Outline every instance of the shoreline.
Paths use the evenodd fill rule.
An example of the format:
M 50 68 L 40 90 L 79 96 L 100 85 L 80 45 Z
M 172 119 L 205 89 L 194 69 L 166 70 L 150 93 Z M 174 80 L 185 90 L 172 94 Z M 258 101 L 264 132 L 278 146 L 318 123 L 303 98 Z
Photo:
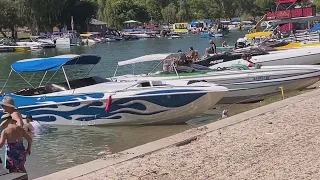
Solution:
M 201 158 L 194 159 L 193 161 L 188 161 L 195 154 L 188 152 L 188 156 L 182 156 L 189 149 L 194 149 L 213 148 L 212 151 L 215 151 L 214 147 L 209 147 L 210 145 L 199 146 L 203 140 L 207 138 L 207 142 L 214 138 L 217 142 L 217 138 L 224 134 L 222 131 L 230 129 L 244 128 L 239 132 L 244 132 L 246 128 L 250 129 L 249 127 L 256 129 L 251 125 L 251 121 L 255 123 L 261 123 L 264 121 L 274 121 L 283 120 L 281 114 L 275 118 L 269 119 L 275 114 L 280 113 L 285 109 L 292 106 L 293 108 L 298 106 L 305 105 L 309 102 L 308 108 L 312 112 L 319 113 L 316 111 L 312 111 L 312 108 L 318 108 L 316 99 L 320 99 L 320 89 L 319 89 L 296 96 L 241 113 L 200 127 L 191 129 L 181 133 L 143 145 L 114 154 L 105 157 L 105 158 L 96 160 L 80 165 L 58 172 L 43 177 L 37 178 L 46 180 L 53 179 L 97 179 L 109 178 L 122 179 L 142 177 L 146 178 L 161 177 L 168 179 L 181 177 L 185 172 L 180 175 L 170 172 L 170 162 L 167 158 L 174 152 L 175 156 L 181 156 L 178 161 L 184 159 L 191 163 L 183 166 L 192 166 L 194 161 Z M 158 173 L 149 173 L 158 168 L 154 167 L 158 162 L 164 161 L 166 162 L 156 166 L 161 168 L 155 172 L 163 170 L 169 171 L 161 175 Z M 230 146 L 237 144 L 242 142 L 233 140 L 239 137 L 231 137 Z M 287 112 L 287 116 L 299 115 L 299 109 L 298 113 L 294 112 Z M 201 156 L 207 154 L 196 151 L 195 155 Z M 246 132 L 246 137 L 251 137 L 250 132 Z M 206 178 L 220 178 L 213 175 Z M 217 146 L 224 146 L 224 143 L 218 143 Z M 314 102 L 315 106 L 310 107 L 310 103 Z M 263 134 L 268 137 L 272 132 Z M 277 122 L 270 122 L 266 124 L 271 125 Z M 200 166 L 206 166 L 206 163 L 201 163 Z M 186 168 L 182 168 L 177 171 L 182 171 Z M 260 125 L 262 130 L 266 127 Z M 220 163 L 226 164 L 229 162 L 221 162 Z M 153 161 L 155 157 L 158 161 Z M 176 160 L 171 163 L 175 164 Z M 219 157 L 211 157 L 215 159 Z M 212 164 L 212 168 L 216 168 Z M 125 172 L 121 172 L 122 168 Z M 139 175 L 131 175 L 133 174 L 141 174 Z M 244 123 L 247 126 L 243 127 Z M 259 140 L 257 143 L 262 143 Z M 262 147 L 262 144 L 257 147 Z M 262 119 L 259 121 L 256 119 Z M 142 175 L 144 173 L 147 175 Z

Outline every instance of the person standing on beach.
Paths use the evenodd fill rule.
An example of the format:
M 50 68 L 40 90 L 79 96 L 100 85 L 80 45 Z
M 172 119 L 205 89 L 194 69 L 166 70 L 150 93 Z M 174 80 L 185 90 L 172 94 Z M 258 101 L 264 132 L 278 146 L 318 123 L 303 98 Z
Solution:
M 4 128 L 4 129 L 1 134 L 0 141 L 0 148 L 4 146 L 5 143 L 6 147 L 6 156 L 7 154 L 6 167 L 10 173 L 16 172 L 20 172 L 27 173 L 25 166 L 26 158 L 27 154 L 31 155 L 31 148 L 32 140 L 31 138 L 22 127 L 17 125 L 17 122 L 13 119 L 12 118 L 10 114 L 6 114 L 1 117 L 2 121 L 0 125 L 0 128 Z M 26 150 L 23 144 L 23 138 L 27 139 L 28 145 L 28 146 Z
M 16 121 L 18 126 L 23 127 L 24 123 L 23 122 L 23 118 L 21 114 L 17 109 L 15 106 L 14 99 L 8 96 L 5 96 L 3 100 L 0 103 L 3 109 L 3 111 L 10 114 L 13 120 L 14 119 Z

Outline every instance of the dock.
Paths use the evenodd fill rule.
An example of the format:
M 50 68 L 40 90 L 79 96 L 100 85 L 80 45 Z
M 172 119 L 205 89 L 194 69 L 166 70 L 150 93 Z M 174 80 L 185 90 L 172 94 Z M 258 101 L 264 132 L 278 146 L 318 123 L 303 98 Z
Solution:
M 255 109 L 196 128 L 162 139 L 96 160 L 39 178 L 39 180 L 68 179 L 85 180 L 122 179 L 230 179 L 317 179 L 320 175 L 320 163 L 320 89 L 319 89 Z
M 23 180 L 27 179 L 27 174 L 23 173 L 9 173 L 11 174 L 0 175 L 0 179 L 3 180 Z

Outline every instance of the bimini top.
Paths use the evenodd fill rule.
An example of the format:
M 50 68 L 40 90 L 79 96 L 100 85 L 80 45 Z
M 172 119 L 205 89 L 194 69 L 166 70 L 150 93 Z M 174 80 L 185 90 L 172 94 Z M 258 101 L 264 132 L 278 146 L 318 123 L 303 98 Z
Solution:
M 128 60 L 124 61 L 122 61 L 118 62 L 118 66 L 121 66 L 133 64 L 145 62 L 158 61 L 162 61 L 162 60 L 170 58 L 176 54 L 178 53 L 167 53 L 165 54 L 152 54 L 143 56 Z
M 62 55 L 53 57 L 45 58 L 38 58 L 21 60 L 16 62 L 11 65 L 11 67 L 16 73 L 28 72 L 49 71 L 55 71 L 59 70 L 62 66 L 66 65 L 83 64 L 81 65 L 88 64 L 96 64 L 100 61 L 101 57 L 100 56 L 90 55 L 76 55 L 71 54 L 67 55 Z

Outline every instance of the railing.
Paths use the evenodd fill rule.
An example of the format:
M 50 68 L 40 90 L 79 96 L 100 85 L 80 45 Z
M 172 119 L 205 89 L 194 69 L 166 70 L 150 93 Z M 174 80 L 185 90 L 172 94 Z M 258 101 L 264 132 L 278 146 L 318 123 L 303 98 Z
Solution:
M 305 41 L 310 42 L 320 42 L 320 33 L 318 32 L 311 32 L 313 33 L 297 34 L 292 34 L 288 37 L 283 39 L 292 41 L 307 42 Z

